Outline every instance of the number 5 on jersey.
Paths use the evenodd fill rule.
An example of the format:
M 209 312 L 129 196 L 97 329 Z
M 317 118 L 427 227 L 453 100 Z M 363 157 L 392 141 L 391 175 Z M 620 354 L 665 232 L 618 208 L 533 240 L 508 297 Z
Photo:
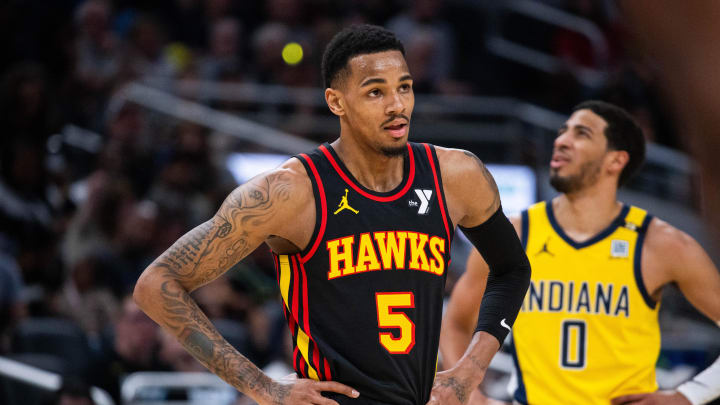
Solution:
M 376 299 L 378 319 L 378 325 L 380 329 L 399 329 L 399 333 L 383 332 L 379 332 L 379 342 L 390 354 L 409 354 L 415 343 L 415 326 L 405 313 L 400 311 L 396 312 L 394 310 L 398 308 L 414 308 L 414 296 L 412 292 L 389 292 L 383 293 L 377 292 Z

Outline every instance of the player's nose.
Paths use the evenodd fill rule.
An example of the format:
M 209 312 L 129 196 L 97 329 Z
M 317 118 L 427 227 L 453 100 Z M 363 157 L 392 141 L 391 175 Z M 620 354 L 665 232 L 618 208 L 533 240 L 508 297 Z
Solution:
M 401 95 L 397 92 L 392 92 L 389 97 L 386 98 L 387 102 L 385 114 L 390 115 L 395 115 L 400 114 L 404 112 L 406 108 L 405 102 Z
M 570 138 L 569 131 L 565 131 L 557 136 L 554 141 L 553 145 L 555 150 L 568 148 L 570 144 Z

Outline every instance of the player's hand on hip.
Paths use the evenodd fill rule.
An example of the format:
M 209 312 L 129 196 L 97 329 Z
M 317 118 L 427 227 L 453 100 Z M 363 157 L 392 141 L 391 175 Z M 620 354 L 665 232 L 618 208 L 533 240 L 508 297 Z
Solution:
M 337 402 L 322 396 L 322 392 L 332 392 L 342 394 L 352 398 L 356 398 L 360 395 L 356 390 L 346 385 L 332 381 L 317 381 L 310 379 L 299 379 L 294 374 L 275 381 L 275 385 L 272 389 L 271 397 L 266 405 L 338 405 Z
M 444 371 L 436 374 L 430 398 L 426 405 L 463 405 L 467 404 L 471 393 L 473 389 L 469 381 L 458 378 L 450 371 Z
M 690 401 L 682 394 L 676 391 L 657 391 L 652 393 L 634 394 L 613 398 L 611 401 L 611 405 L 647 405 L 660 404 L 667 405 L 665 404 L 674 405 L 691 405 Z

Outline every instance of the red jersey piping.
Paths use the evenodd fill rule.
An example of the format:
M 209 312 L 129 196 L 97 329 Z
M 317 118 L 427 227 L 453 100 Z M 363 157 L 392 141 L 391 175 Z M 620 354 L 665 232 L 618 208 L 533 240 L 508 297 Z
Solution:
M 426 150 L 431 168 L 433 173 L 434 181 L 439 204 L 442 215 L 443 222 L 445 227 L 448 243 L 451 242 L 449 229 L 444 202 L 442 190 L 440 188 L 438 177 L 438 172 L 436 169 L 432 153 L 429 144 L 423 144 Z
M 414 156 L 411 145 L 408 142 L 409 172 L 404 187 L 399 191 L 393 195 L 389 196 L 376 196 L 364 190 L 351 179 L 347 175 L 338 164 L 336 160 L 324 145 L 320 145 L 319 149 L 326 157 L 340 177 L 357 192 L 367 198 L 380 202 L 389 202 L 397 200 L 407 192 L 413 183 L 415 172 Z

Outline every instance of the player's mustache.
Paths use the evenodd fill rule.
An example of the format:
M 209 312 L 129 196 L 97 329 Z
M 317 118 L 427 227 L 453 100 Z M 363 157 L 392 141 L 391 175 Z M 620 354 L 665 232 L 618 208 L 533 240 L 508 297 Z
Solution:
M 403 114 L 397 114 L 399 115 L 394 115 L 390 118 L 381 124 L 381 127 L 385 127 L 384 126 L 399 118 L 401 118 L 405 120 L 408 125 L 410 120 L 409 117 Z

